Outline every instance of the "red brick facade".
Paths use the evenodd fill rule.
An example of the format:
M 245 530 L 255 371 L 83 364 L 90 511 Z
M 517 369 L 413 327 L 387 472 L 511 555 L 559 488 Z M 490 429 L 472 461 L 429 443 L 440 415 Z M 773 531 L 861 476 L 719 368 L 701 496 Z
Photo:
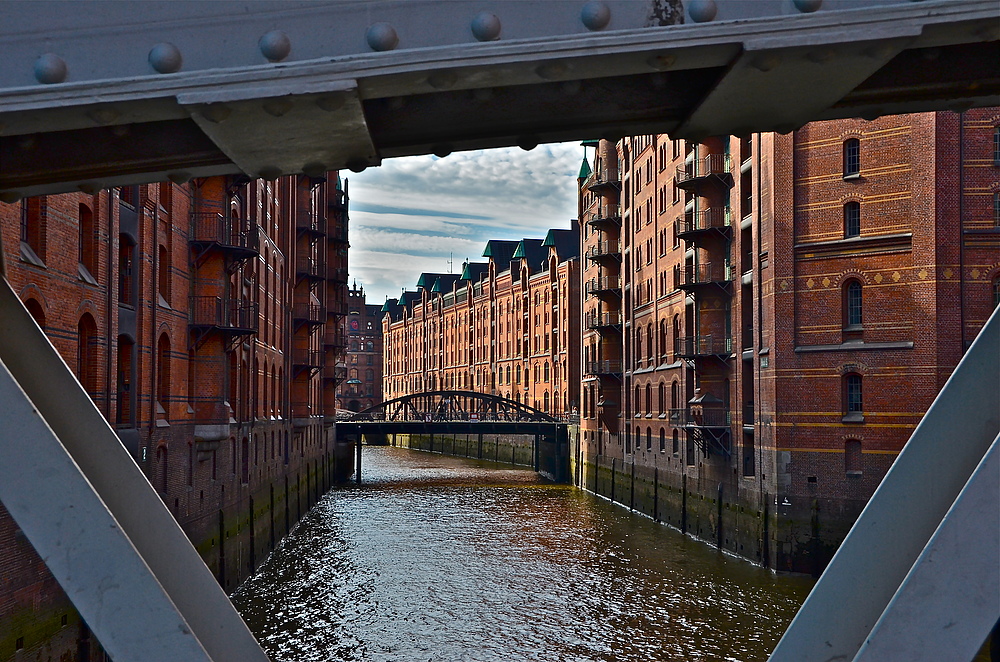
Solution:
M 581 430 L 584 464 L 594 464 L 591 486 L 601 491 L 603 471 L 626 472 L 663 485 L 652 489 L 657 515 L 733 551 L 782 570 L 817 571 L 828 559 L 997 302 L 1000 273 L 1000 147 L 997 142 L 1000 111 L 984 108 L 959 115 L 949 112 L 813 123 L 789 135 L 762 134 L 691 144 L 656 135 L 599 145 L 594 170 L 581 183 L 585 295 L 582 340 L 585 370 Z M 620 165 L 620 190 L 604 181 Z M 594 361 L 624 357 L 620 370 Z M 644 496 L 633 487 L 632 504 Z M 620 214 L 607 213 L 620 200 Z M 611 407 L 622 402 L 620 419 Z
M 333 479 L 334 390 L 343 376 L 343 325 L 347 294 L 347 196 L 334 172 L 328 181 L 293 176 L 272 182 L 217 177 L 179 185 L 167 183 L 47 197 L 0 205 L 0 229 L 9 282 L 89 393 L 227 591 L 235 589 Z M 70 604 L 6 513 L 0 510 L 0 660 L 88 659 L 100 654 Z
M 373 406 L 382 402 L 382 369 L 383 355 L 382 332 L 382 306 L 367 303 L 363 288 L 355 286 L 348 290 L 346 328 L 347 347 L 346 352 L 346 381 L 339 386 L 337 392 L 337 405 L 340 410 L 356 412 Z

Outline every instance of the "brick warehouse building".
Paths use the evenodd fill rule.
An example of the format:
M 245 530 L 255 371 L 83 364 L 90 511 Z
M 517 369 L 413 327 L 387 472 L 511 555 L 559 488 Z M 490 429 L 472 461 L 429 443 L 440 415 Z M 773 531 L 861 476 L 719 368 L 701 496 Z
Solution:
M 367 304 L 364 289 L 355 285 L 348 290 L 346 328 L 346 359 L 347 379 L 337 388 L 337 409 L 355 412 L 369 408 L 382 402 L 382 365 L 383 357 L 382 334 L 382 305 Z
M 981 109 L 959 114 L 947 112 L 811 123 L 788 135 L 757 134 L 744 138 L 712 138 L 694 145 L 659 135 L 596 143 L 593 167 L 585 163 L 580 180 L 584 293 L 582 343 L 584 373 L 578 478 L 587 487 L 777 570 L 816 572 L 824 566 L 1000 297 L 1000 109 Z
M 343 326 L 347 297 L 347 193 L 334 172 L 328 178 L 288 177 L 272 182 L 224 177 L 44 197 L 0 206 L 0 223 L 9 281 L 91 396 L 228 593 L 247 577 L 334 478 L 334 390 L 344 376 Z M 71 605 L 9 516 L 0 506 L 0 660 L 104 659 Z
M 555 416 L 570 414 L 579 404 L 578 338 L 574 329 L 579 313 L 579 225 L 574 221 L 571 229 L 550 229 L 545 238 L 516 241 L 489 240 L 484 251 L 485 263 L 465 263 L 462 274 L 421 274 L 415 289 L 385 303 L 383 329 L 385 347 L 384 392 L 386 400 L 421 391 L 444 390 L 465 390 L 489 393 L 536 407 Z

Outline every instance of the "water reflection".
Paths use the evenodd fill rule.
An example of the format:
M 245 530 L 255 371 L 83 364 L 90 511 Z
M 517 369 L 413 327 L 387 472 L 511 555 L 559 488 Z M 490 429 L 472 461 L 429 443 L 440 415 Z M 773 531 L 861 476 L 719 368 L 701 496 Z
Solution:
M 331 491 L 232 598 L 270 656 L 284 662 L 369 660 L 494 662 L 500 660 L 604 661 L 644 660 L 765 660 L 812 583 L 802 578 L 780 577 L 719 553 L 670 529 L 573 488 L 544 484 L 530 471 L 499 468 L 492 464 L 391 448 L 365 449 L 365 485 Z

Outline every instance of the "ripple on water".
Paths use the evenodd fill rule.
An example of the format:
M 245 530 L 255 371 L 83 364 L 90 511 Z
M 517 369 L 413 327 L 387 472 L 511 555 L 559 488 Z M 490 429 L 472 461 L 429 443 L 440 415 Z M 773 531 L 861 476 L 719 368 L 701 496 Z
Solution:
M 284 662 L 386 661 L 481 662 L 536 660 L 593 662 L 675 660 L 765 660 L 811 585 L 807 579 L 779 576 L 718 553 L 699 542 L 571 487 L 547 484 L 531 471 L 401 449 L 365 448 L 364 485 L 334 489 L 318 503 L 232 599 L 271 657 Z

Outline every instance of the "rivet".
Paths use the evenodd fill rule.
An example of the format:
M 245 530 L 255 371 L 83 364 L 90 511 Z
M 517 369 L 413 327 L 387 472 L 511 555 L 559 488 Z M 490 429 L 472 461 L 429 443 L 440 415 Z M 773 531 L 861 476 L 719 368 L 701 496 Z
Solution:
M 230 117 L 232 110 L 227 106 L 220 103 L 206 105 L 201 111 L 202 116 L 214 123 L 219 123 Z
M 390 25 L 384 22 L 378 22 L 369 27 L 366 33 L 366 40 L 370 48 L 375 51 L 387 51 L 395 49 L 398 45 L 399 41 L 396 30 Z
M 565 81 L 559 85 L 563 92 L 568 95 L 575 95 L 579 93 L 582 87 L 581 81 L 577 80 L 572 80 L 568 81 Z
M 322 110 L 330 112 L 341 109 L 345 104 L 345 95 L 330 95 L 328 96 L 320 97 L 316 102 L 317 104 Z
M 40 56 L 36 61 L 34 68 L 35 77 L 40 83 L 47 84 L 54 84 L 64 82 L 68 74 L 68 69 L 65 61 L 60 57 L 52 53 L 48 53 Z
M 13 190 L 9 190 L 0 192 L 0 201 L 12 204 L 17 202 L 21 200 L 23 196 L 19 191 Z
M 530 151 L 534 149 L 538 145 L 538 141 L 536 137 L 532 136 L 523 136 L 518 139 L 518 145 L 522 150 L 526 151 Z
M 494 91 L 493 88 L 478 88 L 472 91 L 472 96 L 478 101 L 484 102 L 492 99 L 494 95 Z
M 271 30 L 260 37 L 258 44 L 259 50 L 265 58 L 272 62 L 278 62 L 283 60 L 290 54 L 291 48 L 290 40 L 286 33 L 280 30 Z
M 316 162 L 312 162 L 304 165 L 303 168 L 303 173 L 308 176 L 314 178 L 321 178 L 325 176 L 328 168 L 324 164 Z
M 92 195 L 97 193 L 102 187 L 98 182 L 89 181 L 87 182 L 83 182 L 77 185 L 77 189 L 84 193 Z
M 437 145 L 432 148 L 432 153 L 436 156 L 440 158 L 444 158 L 452 153 L 452 149 L 450 145 L 445 144 L 441 145 Z
M 428 77 L 428 83 L 436 89 L 451 89 L 457 82 L 457 75 L 450 71 L 439 71 L 441 72 L 436 72 Z
M 478 41 L 493 41 L 499 38 L 501 31 L 501 24 L 499 18 L 494 14 L 487 12 L 481 12 L 472 21 L 470 26 L 473 34 Z
M 542 78 L 548 80 L 558 79 L 567 73 L 568 67 L 565 63 L 559 62 L 551 62 L 537 66 L 535 72 Z
M 115 121 L 119 116 L 118 112 L 110 108 L 98 108 L 88 112 L 87 116 L 97 123 L 103 125 L 108 125 Z
M 676 62 L 676 56 L 669 54 L 662 54 L 660 55 L 653 56 L 647 59 L 647 63 L 653 68 L 659 70 L 666 70 L 671 68 Z
M 152 68 L 159 73 L 164 74 L 175 73 L 181 69 L 183 62 L 182 56 L 180 51 L 174 44 L 165 42 L 156 45 L 151 49 L 148 55 L 148 61 Z
M 715 0 L 692 0 L 688 5 L 688 13 L 692 20 L 698 23 L 713 21 L 717 14 L 718 8 Z
M 811 13 L 819 10 L 824 0 L 793 0 L 794 5 L 801 13 Z
M 171 172 L 167 174 L 167 179 L 176 184 L 182 184 L 186 183 L 191 180 L 191 175 L 186 172 Z
M 581 21 L 586 28 L 592 31 L 598 31 L 603 29 L 609 25 L 611 18 L 611 10 L 605 2 L 593 1 L 585 4 L 581 11 Z
M 282 175 L 280 168 L 273 166 L 267 166 L 259 170 L 258 177 L 272 182 Z
M 352 159 L 347 162 L 347 166 L 351 171 L 356 173 L 360 173 L 367 169 L 367 164 L 365 160 L 361 159 Z
M 290 100 L 283 98 L 275 98 L 267 101 L 262 104 L 263 109 L 270 115 L 277 117 L 281 117 L 291 110 L 293 105 Z
M 780 59 L 778 56 L 771 54 L 766 54 L 754 59 L 750 65 L 762 72 L 768 72 L 774 69 L 780 63 Z

